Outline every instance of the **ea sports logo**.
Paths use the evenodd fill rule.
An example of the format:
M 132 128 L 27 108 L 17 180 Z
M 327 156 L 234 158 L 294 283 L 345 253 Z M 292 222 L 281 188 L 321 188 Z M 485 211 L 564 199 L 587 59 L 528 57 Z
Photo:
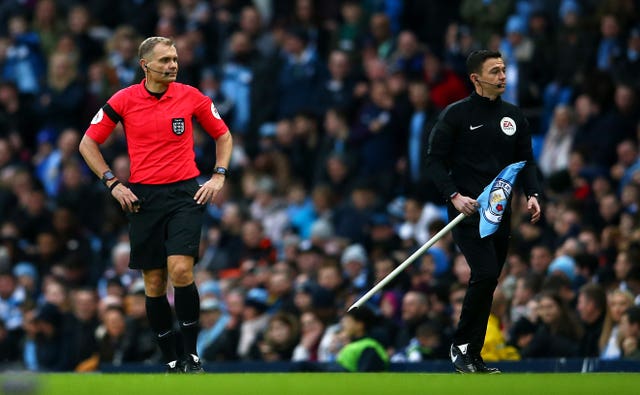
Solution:
M 500 121 L 500 127 L 503 132 L 504 133 L 509 136 L 512 136 L 516 131 L 517 130 L 515 121 L 512 118 L 508 117 L 503 117 Z

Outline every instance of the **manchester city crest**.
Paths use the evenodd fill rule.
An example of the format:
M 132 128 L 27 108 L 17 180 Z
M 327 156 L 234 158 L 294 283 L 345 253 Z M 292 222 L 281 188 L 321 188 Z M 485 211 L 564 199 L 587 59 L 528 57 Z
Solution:
M 172 121 L 172 131 L 177 135 L 181 135 L 184 133 L 185 129 L 185 123 L 184 118 L 173 118 Z
M 512 184 L 503 179 L 497 179 L 494 183 L 490 191 L 489 200 L 489 204 L 485 210 L 483 210 L 482 214 L 486 220 L 494 224 L 499 224 L 505 211 L 507 208 L 508 201 L 512 191 Z

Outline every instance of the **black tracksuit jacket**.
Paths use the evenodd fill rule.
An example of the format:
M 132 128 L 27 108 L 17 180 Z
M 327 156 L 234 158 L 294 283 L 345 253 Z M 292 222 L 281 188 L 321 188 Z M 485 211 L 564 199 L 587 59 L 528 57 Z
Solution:
M 528 162 L 518 175 L 518 181 L 523 187 L 524 193 L 528 196 L 539 192 L 536 167 L 534 163 L 528 122 L 518 107 L 510 103 L 502 101 L 500 97 L 492 101 L 473 92 L 470 96 L 448 106 L 441 114 L 431 133 L 426 163 L 428 175 L 435 183 L 442 196 L 447 199 L 456 192 L 475 199 L 492 180 L 509 164 L 523 160 Z M 473 219 L 478 220 L 478 216 L 473 216 L 464 221 Z

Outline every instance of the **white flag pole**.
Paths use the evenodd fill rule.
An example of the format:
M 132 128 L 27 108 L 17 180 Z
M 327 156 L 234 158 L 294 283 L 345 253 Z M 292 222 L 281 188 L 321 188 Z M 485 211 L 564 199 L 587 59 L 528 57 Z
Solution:
M 364 295 L 357 300 L 348 310 L 360 307 L 376 293 L 386 285 L 417 258 L 445 235 L 449 231 L 454 228 L 457 224 L 465 218 L 465 214 L 461 213 L 449 223 L 410 256 L 402 263 L 378 283 Z

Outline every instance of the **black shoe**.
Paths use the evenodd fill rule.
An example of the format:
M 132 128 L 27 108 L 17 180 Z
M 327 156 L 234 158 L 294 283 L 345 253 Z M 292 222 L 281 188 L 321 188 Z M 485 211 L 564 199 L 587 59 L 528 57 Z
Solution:
M 168 374 L 176 374 L 183 373 L 184 371 L 184 366 L 180 361 L 176 360 L 165 364 L 166 370 L 164 371 Z
M 204 373 L 204 369 L 203 368 L 199 357 L 193 354 L 190 354 L 184 363 L 183 368 L 184 373 Z
M 450 350 L 450 355 L 451 361 L 456 371 L 460 373 L 477 373 L 478 371 L 473 359 L 471 355 L 467 353 L 468 344 L 461 345 L 457 346 L 452 344 Z
M 478 355 L 473 358 L 474 364 L 478 373 L 491 374 L 500 374 L 501 372 L 498 368 L 488 367 L 484 362 L 481 356 Z

